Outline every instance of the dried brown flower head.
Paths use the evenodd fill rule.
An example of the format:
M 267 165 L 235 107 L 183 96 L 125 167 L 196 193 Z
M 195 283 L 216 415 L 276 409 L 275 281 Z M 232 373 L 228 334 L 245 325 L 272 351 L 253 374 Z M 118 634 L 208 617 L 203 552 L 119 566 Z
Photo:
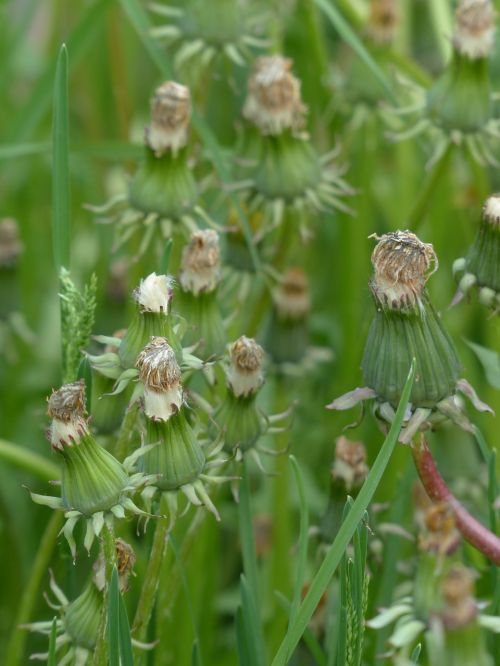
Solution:
M 183 250 L 180 275 L 180 282 L 183 289 L 198 294 L 204 291 L 211 291 L 217 286 L 220 268 L 220 251 L 218 234 L 215 230 L 206 229 L 193 232 L 189 242 Z
M 148 390 L 161 393 L 167 391 L 179 385 L 181 377 L 181 372 L 174 351 L 165 338 L 153 336 L 150 341 L 139 355 L 137 359 L 136 366 L 139 371 L 139 375 L 140 379 Z
M 146 142 L 158 157 L 170 150 L 175 153 L 186 144 L 188 130 L 191 114 L 191 96 L 187 87 L 173 81 L 167 81 L 157 88 L 151 102 L 151 124 L 146 130 Z
M 397 4 L 396 0 L 371 0 L 370 5 L 370 12 L 368 26 L 368 31 L 369 35 L 374 42 L 381 44 L 390 42 L 393 38 L 395 29 L 398 22 L 398 17 Z
M 75 418 L 84 416 L 86 411 L 85 404 L 85 383 L 83 378 L 75 382 L 63 385 L 60 389 L 54 390 L 48 400 L 48 406 L 47 413 L 51 418 L 67 422 L 75 419 Z
M 491 52 L 494 42 L 495 20 L 495 11 L 491 0 L 461 0 L 455 14 L 455 30 L 453 38 L 454 46 L 461 54 L 473 59 L 486 57 Z
M 274 301 L 279 314 L 284 317 L 289 317 L 293 319 L 300 319 L 305 317 L 309 312 L 311 307 L 309 287 L 309 282 L 307 276 L 302 269 L 293 267 L 285 273 L 282 281 L 274 293 Z

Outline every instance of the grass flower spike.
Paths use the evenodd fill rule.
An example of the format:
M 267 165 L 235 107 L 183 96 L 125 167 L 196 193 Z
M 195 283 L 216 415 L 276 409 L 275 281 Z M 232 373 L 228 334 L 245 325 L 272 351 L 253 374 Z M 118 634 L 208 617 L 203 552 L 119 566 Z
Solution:
M 328 406 L 332 409 L 347 409 L 362 401 L 369 399 L 375 399 L 374 414 L 383 421 L 391 423 L 413 358 L 417 359 L 417 374 L 412 391 L 404 428 L 400 435 L 400 442 L 409 443 L 418 431 L 434 427 L 448 418 L 467 431 L 473 432 L 473 427 L 463 412 L 457 393 L 468 396 L 478 411 L 492 411 L 489 407 L 480 401 L 467 381 L 458 377 L 461 368 L 454 346 L 430 300 L 426 288 L 427 279 L 437 270 L 438 262 L 432 245 L 423 243 L 410 231 L 396 231 L 380 237 L 372 255 L 374 274 L 370 286 L 375 306 L 375 317 L 371 325 L 362 362 L 362 370 L 367 387 L 350 392 Z
M 32 501 L 65 511 L 66 522 L 63 531 L 74 558 L 76 554 L 76 544 L 72 533 L 78 519 L 86 520 L 85 549 L 90 550 L 95 537 L 100 535 L 105 520 L 112 521 L 113 517 L 124 518 L 126 510 L 138 516 L 142 513 L 135 505 L 129 496 L 142 481 L 142 476 L 136 474 L 129 476 L 128 472 L 135 459 L 130 459 L 121 464 L 110 453 L 100 446 L 91 434 L 85 414 L 85 386 L 83 380 L 71 384 L 67 384 L 52 393 L 48 403 L 48 413 L 52 420 L 48 434 L 53 449 L 60 455 L 62 463 L 61 498 L 44 496 L 31 493 Z
M 468 295 L 473 289 L 477 289 L 479 301 L 497 313 L 500 309 L 500 195 L 492 195 L 487 200 L 484 206 L 478 232 L 476 237 L 466 256 L 455 261 L 453 265 L 453 271 L 458 283 L 458 292 L 453 302 L 458 302 L 464 295 Z

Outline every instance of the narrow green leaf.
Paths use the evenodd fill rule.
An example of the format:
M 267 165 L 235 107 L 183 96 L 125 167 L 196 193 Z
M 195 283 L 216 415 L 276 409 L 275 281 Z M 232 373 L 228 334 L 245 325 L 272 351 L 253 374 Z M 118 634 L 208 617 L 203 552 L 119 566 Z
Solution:
M 260 637 L 262 631 L 260 617 L 255 604 L 255 596 L 250 588 L 247 580 L 244 574 L 241 574 L 240 583 L 240 589 L 242 604 L 242 608 L 243 624 L 246 638 L 245 641 L 248 647 L 248 654 L 251 666 L 260 666 L 266 663 L 264 644 Z
M 235 618 L 238 661 L 239 666 L 251 666 L 251 661 L 244 624 L 242 607 L 240 605 L 237 609 Z
M 51 630 L 49 642 L 49 648 L 48 655 L 47 666 L 57 666 L 56 657 L 56 649 L 57 627 L 57 617 L 55 616 L 52 622 Z
M 85 383 L 86 395 L 86 409 L 90 414 L 90 409 L 92 394 L 92 371 L 91 366 L 89 360 L 87 356 L 83 356 L 78 368 L 77 379 L 84 379 Z
M 419 643 L 414 648 L 410 657 L 410 662 L 416 663 L 417 665 L 421 650 L 421 643 Z
M 133 656 L 132 645 L 129 621 L 124 601 L 119 589 L 118 591 L 119 599 L 119 638 L 120 652 L 121 666 L 134 666 L 134 661 Z
M 309 525 L 309 515 L 305 492 L 304 483 L 300 467 L 294 455 L 290 455 L 289 460 L 292 466 L 299 497 L 300 518 L 299 525 L 298 558 L 293 597 L 290 613 L 290 622 L 295 619 L 300 603 L 303 585 L 305 578 L 307 562 L 308 537 Z
M 317 666 L 327 666 L 326 658 L 322 648 L 317 638 L 308 626 L 304 634 L 303 639 L 314 659 Z M 275 594 L 282 607 L 286 612 L 290 618 L 291 606 L 290 601 L 279 591 L 275 591 Z
M 0 160 L 8 160 L 23 157 L 28 157 L 39 154 L 45 154 L 51 152 L 52 146 L 50 142 L 37 142 L 36 143 L 14 144 L 8 144 L 0 145 Z
M 415 376 L 415 361 L 413 361 L 393 423 L 363 486 L 360 491 L 347 518 L 342 524 L 334 541 L 329 548 L 322 564 L 313 579 L 308 592 L 300 608 L 296 618 L 290 627 L 272 662 L 272 666 L 282 666 L 286 664 L 309 622 L 338 565 L 353 534 L 376 490 L 395 447 Z
M 255 615 L 251 615 L 254 620 L 252 624 L 252 649 L 255 648 L 257 655 L 264 657 L 265 652 L 263 632 L 260 617 L 260 603 L 259 582 L 254 540 L 248 471 L 246 461 L 242 462 L 242 476 L 240 484 L 240 495 L 238 508 L 239 516 L 239 527 L 242 552 L 244 576 L 241 583 L 241 588 L 247 595 L 251 602 L 251 607 L 255 609 Z M 248 619 L 248 608 L 243 603 L 243 614 L 246 628 Z
M 52 139 L 53 149 L 52 206 L 53 210 L 52 217 L 53 251 L 57 275 L 62 267 L 70 268 L 70 238 L 71 234 L 70 203 L 68 119 L 68 58 L 66 46 L 62 44 L 57 62 L 55 79 Z
M 146 13 L 137 0 L 120 0 L 121 6 L 138 35 L 148 53 L 163 77 L 169 79 L 173 78 L 173 73 L 171 65 L 163 51 L 150 34 L 151 23 Z M 214 134 L 202 117 L 193 108 L 192 117 L 192 125 L 199 135 L 219 177 L 223 184 L 231 183 L 232 178 L 230 169 Z M 228 195 L 241 222 L 245 239 L 256 271 L 260 272 L 261 262 L 253 240 L 252 230 L 248 218 L 242 208 L 238 198 L 234 192 L 229 192 Z
M 382 86 L 388 97 L 394 103 L 398 102 L 393 92 L 389 81 L 384 73 L 370 54 L 358 36 L 336 7 L 334 2 L 327 0 L 315 0 L 316 3 L 328 18 L 343 40 L 351 47 L 367 66 Z
M 168 271 L 173 243 L 173 239 L 171 237 L 166 243 L 161 259 L 160 264 L 160 274 L 164 275 L 168 273 Z
M 119 607 L 120 597 L 118 574 L 115 566 L 113 569 L 108 592 L 108 646 L 109 666 L 120 666 L 120 620 L 119 615 L 120 611 Z
M 45 481 L 59 480 L 60 476 L 60 468 L 50 460 L 26 448 L 19 444 L 15 444 L 2 439 L 0 439 L 0 460 L 32 474 Z

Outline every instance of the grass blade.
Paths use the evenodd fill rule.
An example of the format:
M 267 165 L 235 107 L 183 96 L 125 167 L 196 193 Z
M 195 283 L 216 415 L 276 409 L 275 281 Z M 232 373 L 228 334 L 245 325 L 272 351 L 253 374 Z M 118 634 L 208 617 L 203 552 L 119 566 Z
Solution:
M 198 640 L 197 639 L 193 642 L 192 657 L 191 662 L 192 666 L 202 666 L 202 664 Z
M 120 652 L 121 666 L 133 666 L 134 664 L 132 646 L 129 620 L 123 598 L 119 590 L 118 589 L 119 613 L 119 638 Z
M 328 550 L 324 560 L 313 580 L 306 596 L 299 610 L 296 618 L 290 627 L 272 662 L 272 666 L 284 666 L 287 662 L 303 633 L 344 554 L 346 548 L 353 536 L 358 524 L 362 517 L 375 492 L 389 461 L 397 440 L 415 376 L 415 361 L 413 361 L 393 423 L 374 463 L 346 519 L 343 523 L 334 541 Z
M 355 32 L 335 6 L 335 3 L 327 0 L 315 0 L 316 3 L 328 18 L 340 36 L 355 52 L 364 62 L 382 86 L 388 97 L 393 103 L 397 103 L 397 101 L 390 84 L 385 74 L 379 67 Z
M 247 647 L 247 653 L 250 666 L 260 666 L 266 663 L 265 652 L 263 642 L 258 638 L 261 633 L 261 628 L 260 617 L 255 604 L 255 595 L 250 588 L 247 579 L 242 573 L 240 583 L 240 591 L 242 603 L 242 610 L 243 628 L 245 635 L 245 644 Z
M 57 617 L 54 617 L 52 623 L 51 631 L 50 635 L 48 655 L 47 666 L 56 666 L 57 662 L 56 661 L 56 648 L 57 626 Z
M 58 276 L 62 267 L 70 268 L 70 238 L 71 234 L 70 203 L 68 119 L 68 58 L 66 45 L 62 44 L 57 62 L 54 90 L 53 133 L 52 137 L 53 153 L 52 203 L 53 211 L 52 218 L 53 248 L 54 260 Z
M 168 273 L 168 271 L 173 243 L 173 239 L 171 237 L 166 243 L 161 259 L 160 264 L 160 274 L 164 275 Z
M 85 384 L 86 406 L 88 412 L 91 413 L 92 385 L 92 372 L 90 363 L 87 356 L 84 356 L 80 362 L 77 373 L 77 379 L 84 379 Z
M 321 645 L 318 639 L 310 628 L 308 626 L 305 632 L 304 631 L 303 639 L 315 661 L 316 666 L 327 666 L 326 658 Z M 278 600 L 285 611 L 290 617 L 291 607 L 291 603 L 281 592 L 277 591 L 275 593 Z
M 114 566 L 113 569 L 108 594 L 108 648 L 109 666 L 120 666 L 120 624 L 119 611 L 120 595 L 117 570 Z
M 305 495 L 305 489 L 301 471 L 295 456 L 291 455 L 289 458 L 294 474 L 299 497 L 300 516 L 299 529 L 298 554 L 298 560 L 293 598 L 290 610 L 290 623 L 295 619 L 300 603 L 303 585 L 305 577 L 307 561 L 309 519 L 308 508 Z
M 242 464 L 242 477 L 240 485 L 240 495 L 238 508 L 239 514 L 239 526 L 242 551 L 244 577 L 241 584 L 241 588 L 250 602 L 246 608 L 243 603 L 243 619 L 246 628 L 249 617 L 253 618 L 252 624 L 251 645 L 262 659 L 258 664 L 265 663 L 265 654 L 263 633 L 260 618 L 260 599 L 258 574 L 254 540 L 248 472 L 245 459 Z M 255 608 L 255 614 L 249 615 L 249 607 Z

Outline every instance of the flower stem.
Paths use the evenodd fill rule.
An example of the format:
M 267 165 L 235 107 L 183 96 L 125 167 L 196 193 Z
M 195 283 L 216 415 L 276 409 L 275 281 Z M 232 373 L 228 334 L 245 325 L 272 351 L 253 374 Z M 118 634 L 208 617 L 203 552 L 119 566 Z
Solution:
M 126 412 L 117 437 L 115 448 L 115 456 L 121 463 L 126 458 L 129 451 L 129 445 L 131 436 L 134 434 L 135 430 L 134 426 L 136 421 L 138 408 L 138 403 L 137 401 L 129 405 Z
M 412 442 L 412 451 L 414 462 L 421 481 L 430 499 L 434 501 L 446 502 L 450 506 L 454 513 L 457 527 L 466 541 L 475 547 L 494 563 L 500 566 L 500 539 L 472 516 L 468 512 L 453 495 L 438 470 L 426 441 L 422 438 L 420 442 Z
M 108 662 L 108 642 L 107 638 L 108 618 L 108 606 L 107 602 L 109 586 L 113 568 L 116 564 L 116 551 L 114 533 L 112 527 L 105 523 L 102 534 L 102 548 L 105 564 L 105 577 L 104 602 L 102 610 L 96 647 L 94 653 L 93 666 L 107 666 Z
M 139 641 L 144 641 L 155 600 L 163 562 L 166 551 L 167 542 L 170 529 L 170 521 L 166 518 L 160 517 L 157 520 L 152 547 L 146 572 L 132 628 L 132 633 L 135 639 Z M 160 508 L 160 514 L 163 509 L 163 497 Z
M 19 628 L 19 624 L 24 624 L 30 621 L 34 605 L 38 599 L 38 593 L 43 576 L 46 575 L 52 554 L 63 519 L 63 514 L 59 512 L 54 512 L 45 529 L 34 561 L 32 566 L 31 575 L 20 602 L 14 623 L 14 630 L 8 645 L 4 666 L 18 666 L 22 661 L 27 632 Z
M 432 198 L 439 183 L 446 172 L 454 147 L 454 144 L 449 140 L 447 147 L 428 175 L 420 194 L 409 216 L 407 226 L 410 229 L 415 230 L 420 226 L 431 203 Z

